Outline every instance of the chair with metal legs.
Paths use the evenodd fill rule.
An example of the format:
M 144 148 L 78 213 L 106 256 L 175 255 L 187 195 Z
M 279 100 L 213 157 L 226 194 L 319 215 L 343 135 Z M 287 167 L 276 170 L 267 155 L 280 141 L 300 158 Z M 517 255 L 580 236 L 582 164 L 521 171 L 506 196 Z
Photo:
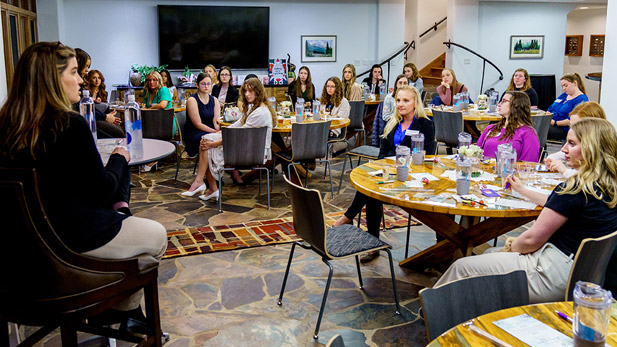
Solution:
M 309 245 L 297 241 L 293 242 L 277 305 L 282 305 L 283 296 L 296 245 L 313 251 L 318 254 L 329 268 L 329 274 L 324 293 L 313 338 L 318 339 L 319 330 L 333 274 L 333 268 L 329 261 L 351 257 L 355 257 L 360 289 L 363 289 L 363 285 L 358 255 L 371 251 L 385 250 L 388 254 L 396 308 L 396 314 L 401 314 L 390 245 L 352 225 L 347 224 L 335 227 L 327 228 L 325 221 L 323 203 L 320 192 L 316 190 L 303 188 L 292 183 L 285 177 L 292 205 L 293 221 L 295 233 Z
M 254 170 L 260 170 L 259 185 L 259 195 L 261 195 L 261 171 L 266 170 L 268 210 L 270 207 L 270 170 L 263 166 L 264 160 L 264 155 L 267 133 L 267 127 L 257 128 L 230 128 L 228 127 L 221 130 L 224 159 L 225 167 L 219 170 L 218 187 L 219 185 L 219 199 L 218 197 L 219 212 L 222 212 L 222 189 L 223 191 L 222 179 L 224 171 L 231 171 L 242 168 L 250 168 Z

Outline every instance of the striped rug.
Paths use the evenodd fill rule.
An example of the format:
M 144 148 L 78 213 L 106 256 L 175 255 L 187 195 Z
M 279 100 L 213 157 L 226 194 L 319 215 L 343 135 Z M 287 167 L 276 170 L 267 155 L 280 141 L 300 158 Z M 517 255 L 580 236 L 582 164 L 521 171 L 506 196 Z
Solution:
M 168 232 L 168 245 L 167 250 L 163 258 L 170 258 L 198 254 L 277 244 L 299 240 L 293 229 L 292 217 L 278 219 L 248 222 L 240 224 L 209 226 L 179 229 Z M 385 208 L 384 212 L 387 228 L 405 227 L 407 223 L 407 214 L 397 209 Z M 340 211 L 326 215 L 326 223 L 331 226 L 344 212 Z M 365 220 L 361 219 L 361 227 L 365 230 Z M 419 223 L 412 219 L 412 225 L 419 225 Z

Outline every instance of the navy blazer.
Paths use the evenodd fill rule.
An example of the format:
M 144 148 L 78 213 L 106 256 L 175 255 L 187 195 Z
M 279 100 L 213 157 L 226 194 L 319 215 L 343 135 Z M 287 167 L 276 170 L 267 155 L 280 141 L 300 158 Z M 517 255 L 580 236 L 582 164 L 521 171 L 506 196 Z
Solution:
M 231 85 L 228 88 L 226 96 L 225 103 L 237 103 L 237 102 L 239 98 L 239 92 L 237 88 Z M 212 89 L 212 96 L 213 96 L 218 99 L 220 92 L 220 88 L 218 85 L 214 85 Z
M 410 130 L 417 130 L 425 135 L 424 148 L 426 152 L 426 155 L 434 155 L 436 147 L 434 125 L 430 119 L 426 118 L 417 118 L 413 120 Z M 382 139 L 380 148 L 379 159 L 395 155 L 396 148 L 394 145 L 394 135 L 396 130 L 394 128 L 385 139 Z M 406 135 L 400 145 L 403 145 L 411 148 L 411 137 Z

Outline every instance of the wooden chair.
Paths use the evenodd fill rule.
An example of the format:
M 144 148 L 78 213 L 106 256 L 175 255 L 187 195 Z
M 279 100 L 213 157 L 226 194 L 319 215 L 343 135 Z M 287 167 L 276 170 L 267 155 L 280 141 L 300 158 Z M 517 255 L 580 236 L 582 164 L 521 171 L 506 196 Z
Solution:
M 428 341 L 433 340 L 451 328 L 472 318 L 495 311 L 507 308 L 525 305 L 529 304 L 529 297 L 526 273 L 522 269 L 504 274 L 472 277 L 451 282 L 435 288 L 426 288 L 420 291 L 420 297 L 427 333 Z
M 326 345 L 326 347 L 345 347 L 344 341 L 341 335 L 340 334 L 336 334 L 330 339 Z
M 348 224 L 330 228 L 326 227 L 323 203 L 320 192 L 316 190 L 303 188 L 292 183 L 285 177 L 291 201 L 294 227 L 296 233 L 307 245 L 297 241 L 293 242 L 277 305 L 282 305 L 283 296 L 296 245 L 313 251 L 322 257 L 322 261 L 329 267 L 329 273 L 313 338 L 318 339 L 319 329 L 332 278 L 333 268 L 329 261 L 351 257 L 355 257 L 360 287 L 363 290 L 363 286 L 358 255 L 371 251 L 385 250 L 388 254 L 394 294 L 396 305 L 396 314 L 400 314 L 400 310 L 392 257 L 390 250 L 391 246 L 368 233 L 358 228 Z
M 175 178 L 176 182 L 179 170 L 180 160 L 182 153 L 186 152 L 185 148 L 186 148 L 185 136 L 184 129 L 186 122 L 186 112 L 177 112 L 175 116 L 177 126 L 180 132 L 180 139 L 183 146 L 182 151 L 178 154 L 178 158 L 176 168 Z M 195 174 L 197 166 L 199 159 L 199 153 L 193 157 L 188 157 L 195 159 L 193 175 Z
M 591 282 L 603 286 L 607 267 L 612 257 L 617 244 L 617 231 L 608 235 L 597 238 L 587 238 L 582 241 L 577 251 L 569 276 L 568 283 L 566 287 L 565 301 L 573 301 L 573 291 L 577 281 Z
M 307 173 L 305 180 L 305 186 L 308 185 L 308 164 L 313 161 L 326 163 L 326 169 L 330 168 L 329 174 L 332 198 L 333 196 L 333 191 L 331 165 L 328 159 L 322 160 L 315 159 L 325 157 L 327 152 L 327 140 L 331 122 L 329 121 L 320 122 L 302 123 L 296 123 L 292 124 L 291 140 L 292 144 L 292 150 L 279 152 L 275 154 L 275 158 L 281 159 L 288 163 L 287 170 L 289 176 L 291 173 L 291 167 L 295 165 L 303 165 Z M 273 166 L 276 167 L 276 161 Z M 274 175 L 273 177 L 273 186 L 274 184 Z
M 268 209 L 270 209 L 270 170 L 263 166 L 267 131 L 268 127 L 254 128 L 232 128 L 226 127 L 221 129 L 222 133 L 222 141 L 225 167 L 219 170 L 218 187 L 219 185 L 219 196 L 218 200 L 219 208 L 219 212 L 222 212 L 222 193 L 223 187 L 222 182 L 223 172 L 244 168 L 250 168 L 255 170 L 266 170 Z M 260 171 L 259 188 L 259 195 L 261 195 L 261 171 Z
M 74 252 L 63 243 L 50 223 L 40 200 L 36 171 L 32 169 L 18 169 L 0 168 L 0 194 L 3 198 L 0 207 L 0 216 L 3 222 L 3 240 L 8 246 L 0 254 L 3 278 L 0 285 L 0 344 L 8 346 L 9 340 L 7 322 L 42 327 L 22 342 L 21 346 L 31 346 L 60 326 L 62 346 L 77 346 L 77 330 L 146 345 L 161 346 L 161 332 L 157 290 L 158 261 L 149 255 L 122 260 L 106 260 L 88 257 Z M 113 307 L 141 289 L 144 289 L 148 327 L 148 333 L 146 337 L 106 328 L 87 326 L 84 321 Z
M 462 112 L 449 112 L 433 109 L 433 118 L 435 129 L 435 136 L 437 141 L 445 144 L 447 149 L 447 154 L 452 154 L 452 148 L 458 146 L 458 135 L 464 130 L 463 117 Z
M 538 136 L 540 145 L 540 149 L 539 162 L 542 162 L 544 154 L 546 153 L 546 148 L 547 138 L 550 126 L 550 122 L 553 116 L 550 115 L 544 115 L 540 116 L 531 116 L 532 120 L 533 128 L 535 129 Z

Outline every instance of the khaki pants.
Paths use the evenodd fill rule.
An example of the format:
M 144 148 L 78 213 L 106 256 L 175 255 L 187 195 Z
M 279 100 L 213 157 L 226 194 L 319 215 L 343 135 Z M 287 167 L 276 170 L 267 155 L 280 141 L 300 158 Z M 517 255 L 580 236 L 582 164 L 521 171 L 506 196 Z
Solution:
M 148 254 L 160 261 L 167 247 L 167 239 L 166 230 L 164 226 L 157 222 L 152 220 L 138 217 L 130 216 L 123 221 L 119 233 L 108 243 L 96 249 L 81 254 L 102 259 L 125 259 L 144 254 Z M 143 291 L 139 291 L 119 304 L 115 308 L 121 310 L 130 310 L 138 307 L 143 295 Z
M 481 255 L 462 258 L 453 263 L 435 285 L 435 287 L 460 279 L 484 275 L 503 274 L 517 270 L 524 270 L 527 274 L 530 303 L 536 303 L 560 301 L 564 300 L 566 286 L 573 260 L 549 242 L 536 251 L 529 254 L 523 254 L 512 252 L 498 252 L 499 248 L 493 248 Z

